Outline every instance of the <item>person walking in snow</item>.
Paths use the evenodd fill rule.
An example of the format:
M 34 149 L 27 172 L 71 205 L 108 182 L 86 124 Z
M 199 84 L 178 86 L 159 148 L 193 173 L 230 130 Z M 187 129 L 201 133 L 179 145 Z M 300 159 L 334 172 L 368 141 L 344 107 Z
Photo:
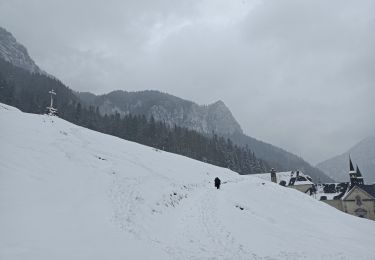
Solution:
M 219 189 L 221 184 L 221 181 L 217 176 L 214 181 L 215 182 L 215 186 L 218 190 Z

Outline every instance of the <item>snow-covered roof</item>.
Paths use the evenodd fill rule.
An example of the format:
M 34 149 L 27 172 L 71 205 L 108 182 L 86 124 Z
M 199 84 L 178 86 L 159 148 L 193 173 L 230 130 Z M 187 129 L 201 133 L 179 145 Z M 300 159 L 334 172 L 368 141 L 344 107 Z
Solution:
M 332 183 L 318 184 L 315 186 L 316 190 L 316 194 L 311 195 L 319 200 L 330 200 L 345 199 L 345 198 L 352 189 L 353 187 L 347 182 L 342 182 L 340 183 Z M 375 197 L 375 185 L 360 185 L 362 186 L 358 186 L 358 187 L 366 192 L 370 195 L 374 197 Z M 324 197 L 326 198 L 321 198 Z
M 288 171 L 286 172 L 276 172 L 277 183 L 280 184 L 280 182 L 285 181 L 285 186 L 293 186 L 309 184 L 314 184 L 310 176 L 305 174 L 301 171 Z M 269 173 L 263 173 L 259 174 L 255 174 L 254 176 L 258 177 L 265 180 L 271 181 L 271 174 Z
M 341 199 L 349 190 L 349 183 L 347 182 L 344 182 L 340 183 L 329 183 L 319 184 L 315 185 L 316 190 L 316 194 L 313 194 L 314 197 L 319 200 L 328 200 Z

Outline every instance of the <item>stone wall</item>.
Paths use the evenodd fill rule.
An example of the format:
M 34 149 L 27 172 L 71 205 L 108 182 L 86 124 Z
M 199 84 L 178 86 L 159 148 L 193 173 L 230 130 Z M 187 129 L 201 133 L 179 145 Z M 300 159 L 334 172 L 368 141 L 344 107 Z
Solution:
M 304 184 L 302 185 L 297 185 L 289 186 L 287 187 L 293 188 L 300 191 L 304 193 L 314 185 L 310 184 Z
M 337 209 L 341 211 L 345 211 L 343 209 L 343 205 L 341 200 L 323 200 L 321 201 L 331 206 L 336 208 Z

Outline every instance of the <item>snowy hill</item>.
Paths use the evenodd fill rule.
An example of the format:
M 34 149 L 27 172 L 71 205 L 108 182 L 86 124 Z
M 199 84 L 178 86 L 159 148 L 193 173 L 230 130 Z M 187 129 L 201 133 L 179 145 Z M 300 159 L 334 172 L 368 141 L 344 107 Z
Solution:
M 292 189 L 285 188 L 253 176 L 240 176 L 228 170 L 176 155 L 155 150 L 151 148 L 85 129 L 74 125 L 58 118 L 23 113 L 12 107 L 0 104 L 0 119 L 2 123 L 0 127 L 0 259 L 209 259 L 375 259 L 373 240 L 375 233 L 375 222 L 350 216 Z M 223 181 L 222 190 L 214 189 L 212 181 L 218 175 Z

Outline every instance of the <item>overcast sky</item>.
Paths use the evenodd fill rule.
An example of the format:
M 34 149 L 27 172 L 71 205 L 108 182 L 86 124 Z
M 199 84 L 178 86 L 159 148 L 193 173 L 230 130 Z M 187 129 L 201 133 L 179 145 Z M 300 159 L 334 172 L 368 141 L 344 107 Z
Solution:
M 56 76 L 73 89 L 101 94 L 117 89 L 132 90 L 157 89 L 204 105 L 220 99 L 225 102 L 248 135 L 281 147 L 301 156 L 310 162 L 315 163 L 343 152 L 360 140 L 375 133 L 375 0 L 352 1 L 340 0 L 202 0 L 177 1 L 173 0 L 80 0 L 0 0 L 0 25 L 8 30 L 27 47 L 31 56 L 42 69 Z

